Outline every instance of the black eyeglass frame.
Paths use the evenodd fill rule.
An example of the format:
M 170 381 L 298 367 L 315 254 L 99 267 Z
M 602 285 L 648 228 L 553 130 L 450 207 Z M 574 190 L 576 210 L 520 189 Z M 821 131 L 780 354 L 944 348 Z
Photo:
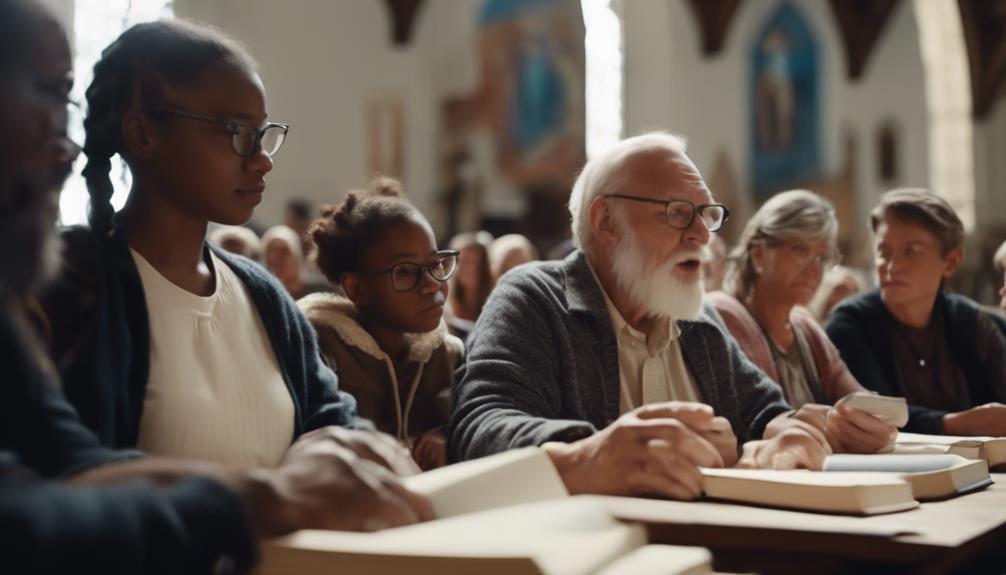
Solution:
M 449 280 L 457 271 L 460 252 L 455 250 L 441 250 L 433 254 L 434 262 L 427 264 L 420 264 L 413 262 L 400 262 L 383 270 L 370 272 L 366 275 L 390 275 L 392 288 L 397 292 L 402 293 L 410 291 L 414 289 L 419 285 L 424 270 L 429 277 L 438 282 L 443 283 Z M 407 288 L 401 289 L 395 285 L 394 278 L 394 273 L 396 269 L 407 265 L 416 266 L 417 269 L 415 274 L 413 283 Z M 453 267 L 445 277 L 441 278 L 434 275 L 432 270 L 439 265 L 447 258 L 454 258 L 454 263 Z
M 261 148 L 261 142 L 266 132 L 272 129 L 280 129 L 282 133 L 282 138 L 275 151 L 266 154 L 273 158 L 278 152 L 284 143 L 289 130 L 289 124 L 270 122 L 258 129 L 251 125 L 226 119 L 198 114 L 174 108 L 159 108 L 153 112 L 153 115 L 165 115 L 179 117 L 216 125 L 224 128 L 231 136 L 231 147 L 233 152 L 240 157 L 247 158 L 253 157 Z M 241 128 L 252 130 L 254 137 L 251 149 L 248 153 L 241 153 L 238 148 L 237 143 Z
M 664 206 L 664 214 L 667 225 L 673 229 L 684 230 L 689 229 L 694 222 L 697 213 L 700 215 L 708 208 L 718 208 L 723 210 L 723 217 L 716 228 L 708 228 L 710 232 L 718 232 L 729 217 L 730 211 L 726 205 L 717 203 L 697 205 L 687 200 L 676 199 L 666 200 L 623 194 L 606 194 L 601 197 L 608 198 L 616 198 L 655 204 Z M 686 225 L 681 226 L 676 226 L 671 224 L 669 213 L 669 209 L 672 204 L 684 204 L 689 206 L 691 214 Z

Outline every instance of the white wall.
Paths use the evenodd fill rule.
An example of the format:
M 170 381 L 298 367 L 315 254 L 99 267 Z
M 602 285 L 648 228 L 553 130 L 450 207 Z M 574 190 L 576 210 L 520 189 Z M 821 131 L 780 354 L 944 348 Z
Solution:
M 979 229 L 986 229 L 998 234 L 996 241 L 1006 240 L 1006 91 L 1004 91 L 989 116 L 975 126 L 976 214 Z
M 268 224 L 280 221 L 284 204 L 289 197 L 303 197 L 318 203 L 338 203 L 348 190 L 365 184 L 372 174 L 368 174 L 366 105 L 373 98 L 391 95 L 403 102 L 405 155 L 403 180 L 408 192 L 420 209 L 431 215 L 439 179 L 437 140 L 440 97 L 446 93 L 464 93 L 474 88 L 475 70 L 467 52 L 473 49 L 475 2 L 452 0 L 429 0 L 423 4 L 413 30 L 412 42 L 405 48 L 396 48 L 391 41 L 391 22 L 384 2 L 311 0 L 276 2 L 265 0 L 174 0 L 176 15 L 214 25 L 243 42 L 258 62 L 267 91 L 270 119 L 291 123 L 290 135 L 269 178 L 266 196 L 254 219 Z
M 782 0 L 752 0 L 742 3 L 732 23 L 721 52 L 709 60 L 701 54 L 699 33 L 693 13 L 684 0 L 625 0 L 622 5 L 626 60 L 625 70 L 626 134 L 631 135 L 652 128 L 667 129 L 689 137 L 689 153 L 699 168 L 708 174 L 719 150 L 724 149 L 739 179 L 741 191 L 748 192 L 749 173 L 748 69 L 751 43 Z M 852 130 L 857 139 L 857 182 L 861 220 L 884 187 L 876 178 L 875 130 L 879 121 L 892 117 L 900 127 L 900 171 L 902 184 L 927 186 L 927 132 L 923 69 L 918 49 L 918 36 L 911 3 L 901 2 L 874 49 L 862 79 L 852 84 L 846 78 L 846 65 L 840 35 L 826 0 L 807 0 L 794 3 L 817 34 L 821 74 L 823 166 L 830 175 L 838 172 L 843 164 L 845 130 Z

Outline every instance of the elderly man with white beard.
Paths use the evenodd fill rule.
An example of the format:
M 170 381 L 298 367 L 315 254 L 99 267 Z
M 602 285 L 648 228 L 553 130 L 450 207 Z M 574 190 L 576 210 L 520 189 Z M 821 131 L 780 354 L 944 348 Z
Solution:
M 470 339 L 466 365 L 459 373 L 449 431 L 451 457 L 462 461 L 525 446 L 541 446 L 550 456 L 570 492 L 627 495 L 651 495 L 690 500 L 702 494 L 699 467 L 740 466 L 778 468 L 819 468 L 830 449 L 822 432 L 792 415 L 779 386 L 747 360 L 712 309 L 703 306 L 701 266 L 711 234 L 720 228 L 729 211 L 714 200 L 679 137 L 664 133 L 651 133 L 625 140 L 586 164 L 573 189 L 569 203 L 573 237 L 579 248 L 562 262 L 542 262 L 521 267 L 502 278 L 487 303 Z

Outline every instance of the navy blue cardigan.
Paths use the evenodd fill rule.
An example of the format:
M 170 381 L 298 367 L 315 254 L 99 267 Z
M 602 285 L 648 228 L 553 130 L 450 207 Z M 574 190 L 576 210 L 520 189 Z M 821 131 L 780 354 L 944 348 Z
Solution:
M 835 311 L 826 327 L 827 334 L 835 345 L 854 376 L 864 387 L 889 396 L 903 396 L 890 341 L 891 326 L 894 319 L 882 301 L 878 289 L 843 302 Z M 945 320 L 945 333 L 952 355 L 965 374 L 972 404 L 977 405 L 992 401 L 1006 401 L 1006 397 L 998 397 L 989 382 L 988 361 L 978 353 L 979 347 L 1006 347 L 1006 340 L 1002 337 L 986 346 L 975 345 L 979 334 L 979 317 L 984 315 L 993 321 L 1002 332 L 1004 326 L 1001 319 L 985 312 L 977 304 L 965 297 L 940 291 L 935 306 L 942 306 Z M 910 420 L 904 431 L 931 434 L 942 434 L 944 410 L 916 405 L 909 405 Z
M 39 299 L 50 323 L 52 353 L 58 365 L 67 399 L 75 406 L 85 424 L 93 430 L 106 445 L 127 449 L 136 446 L 149 372 L 149 319 L 142 283 L 123 234 L 100 235 L 85 227 L 73 227 L 62 231 L 65 248 L 62 274 Z M 283 287 L 265 269 L 250 260 L 228 253 L 209 244 L 205 247 L 226 263 L 246 286 L 268 336 L 295 407 L 294 436 L 325 426 L 370 427 L 370 423 L 357 417 L 355 398 L 338 390 L 337 376 L 320 360 L 315 332 Z

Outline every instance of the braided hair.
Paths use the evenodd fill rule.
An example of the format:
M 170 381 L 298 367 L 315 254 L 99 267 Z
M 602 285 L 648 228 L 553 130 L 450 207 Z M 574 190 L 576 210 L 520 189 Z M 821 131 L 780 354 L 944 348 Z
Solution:
M 126 31 L 102 52 L 102 58 L 95 64 L 93 79 L 86 92 L 88 112 L 84 122 L 86 136 L 83 150 L 88 160 L 83 172 L 90 198 L 89 223 L 94 230 L 111 231 L 114 209 L 111 203 L 113 188 L 109 175 L 112 157 L 117 154 L 125 158 L 126 152 L 122 136 L 122 115 L 138 101 L 141 112 L 152 112 L 162 105 L 164 86 L 193 86 L 201 80 L 208 69 L 221 65 L 229 65 L 250 70 L 254 69 L 254 63 L 242 47 L 214 29 L 178 20 L 162 20 L 135 25 Z
M 361 271 L 362 267 L 361 259 L 366 248 L 378 241 L 382 233 L 392 226 L 406 222 L 425 221 L 422 215 L 405 197 L 401 183 L 391 178 L 379 177 L 372 182 L 368 191 L 351 191 L 339 206 L 326 205 L 321 208 L 321 217 L 312 223 L 308 233 L 315 245 L 315 256 L 318 267 L 331 282 L 338 283 L 344 273 Z

